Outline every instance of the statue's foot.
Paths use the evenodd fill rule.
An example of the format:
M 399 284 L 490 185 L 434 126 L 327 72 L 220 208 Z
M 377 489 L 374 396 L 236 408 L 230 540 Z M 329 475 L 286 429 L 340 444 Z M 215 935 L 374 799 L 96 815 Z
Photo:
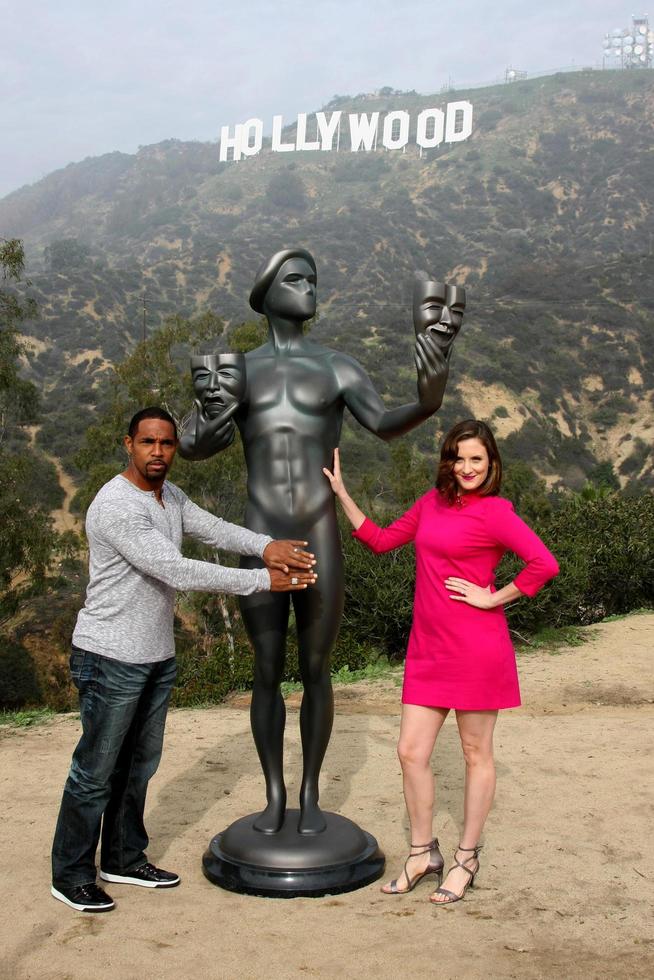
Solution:
M 269 801 L 267 806 L 259 815 L 253 823 L 254 830 L 264 833 L 271 834 L 278 833 L 283 825 L 286 807 L 286 801 L 285 797 Z
M 324 816 L 317 803 L 308 803 L 302 805 L 298 825 L 298 833 L 308 835 L 322 833 L 326 828 L 326 821 Z

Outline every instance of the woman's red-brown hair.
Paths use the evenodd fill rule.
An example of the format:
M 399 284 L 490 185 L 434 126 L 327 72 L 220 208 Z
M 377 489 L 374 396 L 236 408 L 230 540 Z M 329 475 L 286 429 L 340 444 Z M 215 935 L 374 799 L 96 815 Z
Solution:
M 474 438 L 479 440 L 485 446 L 489 460 L 489 469 L 485 480 L 475 492 L 480 495 L 497 495 L 500 489 L 502 474 L 502 464 L 498 448 L 492 432 L 488 425 L 482 421 L 470 419 L 455 424 L 445 437 L 442 446 L 436 482 L 436 487 L 446 498 L 451 505 L 455 502 L 460 492 L 453 470 L 458 454 L 459 443 L 465 440 Z

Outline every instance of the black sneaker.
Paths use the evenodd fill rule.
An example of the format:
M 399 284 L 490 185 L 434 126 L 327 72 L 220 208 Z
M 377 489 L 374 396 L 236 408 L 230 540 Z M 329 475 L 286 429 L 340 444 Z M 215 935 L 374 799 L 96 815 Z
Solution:
M 167 888 L 179 885 L 181 879 L 177 874 L 160 869 L 149 863 L 145 863 L 140 867 L 125 874 L 117 874 L 100 870 L 100 876 L 103 880 L 118 883 L 130 884 L 153 888 Z
M 103 889 L 94 883 L 89 883 L 84 885 L 58 888 L 51 886 L 51 895 L 75 910 L 90 912 L 106 912 L 115 908 L 115 903 Z

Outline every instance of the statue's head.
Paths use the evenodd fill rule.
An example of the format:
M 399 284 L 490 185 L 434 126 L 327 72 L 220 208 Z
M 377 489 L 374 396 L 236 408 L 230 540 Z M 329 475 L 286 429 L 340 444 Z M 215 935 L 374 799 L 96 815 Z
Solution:
M 195 356 L 190 358 L 193 387 L 196 395 L 201 404 L 204 414 L 209 418 L 213 418 L 223 413 L 230 406 L 241 401 L 245 392 L 246 376 L 244 355 L 240 353 L 222 353 L 224 354 Z
M 312 318 L 316 311 L 316 286 L 317 280 L 315 259 L 307 250 L 302 248 L 280 250 L 261 265 L 256 275 L 254 284 L 250 294 L 250 305 L 256 312 L 266 314 L 275 314 L 294 320 L 304 321 Z
M 443 351 L 447 351 L 461 328 L 466 302 L 465 289 L 460 286 L 438 282 L 417 276 L 414 281 L 413 300 L 413 317 L 416 336 L 423 332 L 429 332 Z

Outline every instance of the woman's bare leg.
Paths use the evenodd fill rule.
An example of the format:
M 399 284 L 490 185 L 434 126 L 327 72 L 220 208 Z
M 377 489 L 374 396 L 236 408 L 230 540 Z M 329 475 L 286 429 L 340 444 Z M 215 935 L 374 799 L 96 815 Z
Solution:
M 450 709 L 403 704 L 398 752 L 403 774 L 403 788 L 410 824 L 411 844 L 427 845 L 433 838 L 434 780 L 430 762 L 436 739 Z M 408 859 L 407 872 L 411 878 L 425 870 L 429 862 L 429 853 L 425 853 Z M 409 888 L 406 876 L 402 871 L 397 880 L 397 887 L 401 892 Z M 390 882 L 382 887 L 382 891 L 390 894 Z
M 493 736 L 498 711 L 457 711 L 456 716 L 466 767 L 464 806 L 464 822 L 460 842 L 461 847 L 471 849 L 478 845 L 489 812 L 494 798 L 496 781 L 493 751 Z M 463 869 L 456 867 L 446 877 L 442 886 L 455 894 L 461 894 L 470 877 Z M 478 867 L 478 861 L 470 852 L 456 849 L 456 858 L 474 873 Z M 431 897 L 435 901 L 447 901 L 447 896 L 435 894 Z

